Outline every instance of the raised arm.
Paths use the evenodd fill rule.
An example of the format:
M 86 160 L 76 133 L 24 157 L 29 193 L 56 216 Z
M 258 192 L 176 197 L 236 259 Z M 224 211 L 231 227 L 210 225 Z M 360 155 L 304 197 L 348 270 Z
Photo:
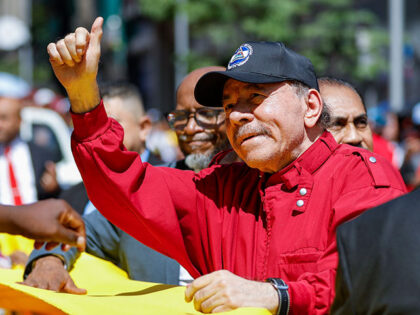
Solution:
M 100 42 L 102 35 L 102 31 L 103 17 L 97 17 L 93 24 L 90 32 L 86 29 L 82 27 L 77 28 L 74 33 L 69 34 L 64 38 L 55 43 L 50 43 L 47 48 L 51 65 L 57 78 L 66 90 L 71 104 L 71 108 L 74 113 L 84 113 L 89 111 L 99 104 L 100 100 L 99 90 L 96 79 L 101 51 Z
M 74 129 L 72 136 L 72 152 L 92 202 L 107 219 L 148 246 L 177 260 L 188 268 L 190 274 L 199 274 L 189 256 L 183 235 L 191 235 L 191 229 L 197 234 L 202 232 L 196 226 L 195 204 L 198 193 L 195 188 L 194 173 L 180 174 L 173 169 L 161 170 L 141 161 L 139 153 L 127 151 L 122 143 L 123 129 L 116 121 L 108 117 L 99 95 L 96 79 L 100 54 L 100 43 L 103 19 L 97 18 L 91 28 L 90 32 L 83 28 L 79 28 L 56 43 L 49 44 L 48 49 L 51 65 L 56 76 L 66 90 L 70 99 Z M 178 221 L 179 214 L 189 220 Z M 201 255 L 199 260 L 206 261 Z M 199 242 L 196 236 L 193 242 Z M 182 231 L 188 229 L 188 233 Z

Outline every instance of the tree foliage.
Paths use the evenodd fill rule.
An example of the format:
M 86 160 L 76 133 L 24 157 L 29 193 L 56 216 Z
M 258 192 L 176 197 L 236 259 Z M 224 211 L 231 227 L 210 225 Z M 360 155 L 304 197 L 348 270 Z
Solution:
M 384 48 L 387 43 L 386 31 L 378 27 L 377 17 L 369 11 L 355 8 L 352 0 L 194 0 L 139 0 L 143 13 L 157 20 L 165 20 L 173 18 L 174 13 L 179 10 L 187 14 L 190 24 L 191 45 L 190 68 L 212 63 L 226 63 L 232 53 L 241 43 L 251 40 L 283 41 L 289 46 L 311 59 L 319 74 L 327 73 L 354 80 L 371 79 L 386 68 Z

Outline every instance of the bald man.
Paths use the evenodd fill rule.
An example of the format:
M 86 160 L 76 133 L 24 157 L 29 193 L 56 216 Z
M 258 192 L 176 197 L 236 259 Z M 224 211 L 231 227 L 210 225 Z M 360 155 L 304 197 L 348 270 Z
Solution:
M 172 166 L 179 169 L 191 169 L 197 172 L 207 167 L 215 154 L 230 147 L 226 134 L 225 123 L 224 125 L 225 117 L 223 108 L 211 108 L 200 105 L 196 100 L 194 96 L 194 89 L 199 79 L 205 74 L 212 71 L 224 71 L 225 67 L 218 67 L 217 66 L 200 68 L 193 71 L 187 75 L 180 85 L 177 91 L 177 102 L 176 109 L 167 115 L 168 122 L 177 135 L 180 148 L 186 159 L 177 162 Z
M 86 252 L 96 256 L 111 261 L 127 272 L 130 279 L 145 281 L 172 284 L 186 284 L 193 280 L 189 273 L 175 261 L 145 246 L 106 220 L 98 211 L 83 215 L 86 226 L 87 240 Z M 220 150 L 228 147 L 228 143 L 225 133 L 223 111 L 212 108 L 206 108 L 196 102 L 194 96 L 194 88 L 199 78 L 207 72 L 225 69 L 220 67 L 206 67 L 198 69 L 187 75 L 178 88 L 176 109 L 168 115 L 169 123 L 176 132 L 179 140 L 180 147 L 186 158 L 170 165 L 179 169 L 198 171 L 206 167 L 216 153 Z M 107 113 L 120 122 L 124 129 L 124 145 L 131 151 L 139 152 L 144 159 L 146 131 L 149 127 L 149 118 L 144 116 L 144 112 L 139 96 L 126 86 L 103 86 L 101 93 L 103 97 Z M 77 258 L 76 250 L 64 252 L 59 249 L 54 249 L 49 256 L 44 250 L 37 250 L 32 253 L 28 264 L 25 270 L 25 284 L 35 287 L 76 294 L 84 294 L 86 290 L 76 287 L 67 270 L 72 267 Z

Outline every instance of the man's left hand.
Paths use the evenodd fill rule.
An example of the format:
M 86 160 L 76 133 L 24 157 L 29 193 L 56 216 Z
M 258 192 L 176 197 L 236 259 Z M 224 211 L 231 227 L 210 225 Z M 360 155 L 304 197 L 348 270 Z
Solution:
M 274 314 L 278 306 L 278 296 L 276 291 L 270 283 L 260 282 L 248 280 L 238 276 L 226 270 L 219 270 L 196 279 L 186 287 L 185 296 L 185 300 L 188 302 L 194 301 L 194 306 L 196 310 L 206 313 L 212 313 L 228 311 L 241 307 L 256 307 L 265 308 Z

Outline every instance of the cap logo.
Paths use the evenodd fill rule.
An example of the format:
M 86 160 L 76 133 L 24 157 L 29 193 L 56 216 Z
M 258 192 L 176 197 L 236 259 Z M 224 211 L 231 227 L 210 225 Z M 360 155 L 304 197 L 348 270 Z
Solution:
M 229 70 L 238 66 L 240 66 L 247 62 L 250 56 L 251 54 L 252 56 L 253 51 L 252 47 L 248 44 L 243 44 L 236 50 L 229 63 L 227 69 Z

